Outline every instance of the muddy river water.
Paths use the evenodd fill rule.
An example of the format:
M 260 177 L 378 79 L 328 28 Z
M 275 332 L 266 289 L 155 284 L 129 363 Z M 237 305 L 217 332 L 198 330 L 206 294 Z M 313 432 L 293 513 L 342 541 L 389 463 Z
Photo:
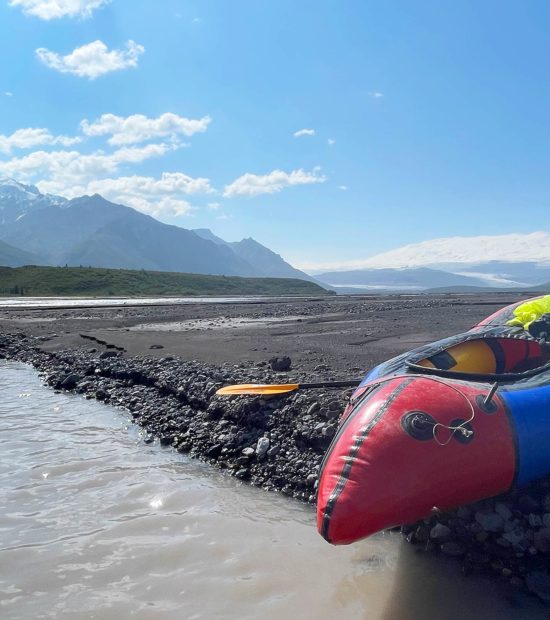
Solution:
M 507 619 L 548 618 L 548 609 L 526 595 L 511 595 L 492 580 L 462 577 L 456 563 L 420 553 L 402 541 L 399 534 L 385 533 L 350 547 L 334 548 L 316 534 L 313 508 L 250 487 L 203 464 L 154 444 L 146 445 L 123 411 L 72 395 L 57 394 L 43 386 L 36 371 L 24 365 L 0 361 L 0 616 L 3 620 L 57 618 L 137 619 L 250 618 L 360 618 L 376 620 Z

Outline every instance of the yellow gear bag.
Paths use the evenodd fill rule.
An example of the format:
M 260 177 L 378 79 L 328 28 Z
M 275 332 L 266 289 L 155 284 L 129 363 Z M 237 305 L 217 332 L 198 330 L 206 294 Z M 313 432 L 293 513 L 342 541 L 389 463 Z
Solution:
M 546 296 L 526 302 L 518 306 L 513 313 L 515 318 L 508 321 L 506 325 L 515 326 L 522 326 L 526 331 L 532 323 L 540 318 L 545 314 L 550 313 L 550 295 L 546 295 Z

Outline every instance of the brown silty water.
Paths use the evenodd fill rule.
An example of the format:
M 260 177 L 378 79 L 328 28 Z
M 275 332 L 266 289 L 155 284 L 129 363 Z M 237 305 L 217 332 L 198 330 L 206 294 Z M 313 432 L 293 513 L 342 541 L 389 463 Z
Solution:
M 331 547 L 316 534 L 313 508 L 250 487 L 203 464 L 156 445 L 145 445 L 122 411 L 74 396 L 55 393 L 41 385 L 37 372 L 26 366 L 0 361 L 0 617 L 4 620 L 61 618 L 100 619 L 286 618 L 357 618 L 377 620 L 415 620 L 479 618 L 485 620 L 529 619 L 548 618 L 548 610 L 529 597 L 511 602 L 497 584 L 486 579 L 463 579 L 456 564 L 418 553 L 394 533 L 381 534 L 350 547 Z

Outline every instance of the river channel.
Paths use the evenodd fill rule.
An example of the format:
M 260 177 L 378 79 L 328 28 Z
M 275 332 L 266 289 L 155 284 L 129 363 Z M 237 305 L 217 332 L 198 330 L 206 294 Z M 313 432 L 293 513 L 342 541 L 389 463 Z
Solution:
M 527 595 L 511 595 L 490 579 L 463 578 L 456 563 L 419 552 L 402 541 L 399 534 L 385 533 L 349 547 L 334 548 L 316 534 L 313 509 L 281 496 L 260 491 L 178 453 L 144 441 L 124 412 L 75 395 L 59 394 L 43 386 L 37 373 L 26 365 L 0 361 L 0 617 L 4 620 L 60 618 L 109 620 L 140 619 L 263 618 L 406 620 L 478 619 L 495 620 L 548 618 L 548 609 Z

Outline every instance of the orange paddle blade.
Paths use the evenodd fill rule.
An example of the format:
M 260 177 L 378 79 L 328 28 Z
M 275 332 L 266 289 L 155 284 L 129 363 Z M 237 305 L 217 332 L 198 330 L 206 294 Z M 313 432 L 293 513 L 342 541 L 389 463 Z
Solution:
M 295 391 L 300 387 L 299 384 L 276 384 L 272 385 L 262 384 L 241 384 L 239 385 L 232 385 L 223 387 L 217 390 L 216 395 L 223 395 L 275 395 Z

